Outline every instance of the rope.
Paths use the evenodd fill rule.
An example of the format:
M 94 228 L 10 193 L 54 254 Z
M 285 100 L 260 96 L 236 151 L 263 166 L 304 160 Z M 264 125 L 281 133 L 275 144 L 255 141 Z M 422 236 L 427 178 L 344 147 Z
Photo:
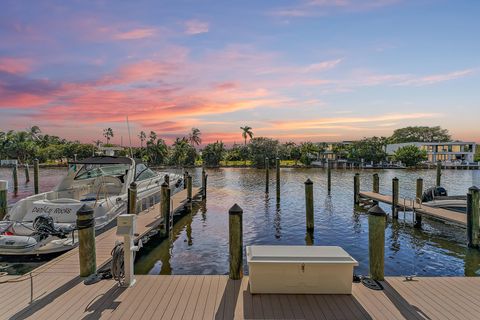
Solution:
M 112 258 L 111 265 L 111 269 L 110 269 L 113 279 L 117 281 L 121 285 L 123 285 L 124 280 L 125 276 L 124 269 L 124 247 L 123 243 L 117 243 L 111 252 Z

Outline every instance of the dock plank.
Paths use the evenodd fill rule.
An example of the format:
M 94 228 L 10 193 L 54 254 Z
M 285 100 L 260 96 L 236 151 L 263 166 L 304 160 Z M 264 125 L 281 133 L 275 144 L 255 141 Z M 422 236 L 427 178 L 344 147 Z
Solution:
M 384 283 L 385 290 L 381 291 L 370 290 L 360 283 L 354 283 L 352 295 L 280 295 L 250 294 L 248 284 L 248 277 L 244 277 L 241 281 L 229 282 L 228 276 L 180 276 L 138 275 L 136 286 L 129 288 L 119 288 L 114 280 L 106 280 L 91 286 L 86 286 L 79 282 L 63 288 L 63 291 L 52 296 L 48 296 L 27 308 L 12 303 L 15 309 L 1 316 L 13 319 L 96 319 L 102 318 L 117 319 L 210 319 L 279 318 L 350 319 L 478 319 L 480 307 L 475 300 L 480 294 L 480 279 L 455 277 L 447 278 L 421 277 L 414 281 L 405 281 L 400 277 L 387 277 Z M 468 283 L 468 292 L 464 293 L 458 288 L 463 288 Z M 68 277 L 60 277 L 59 282 L 65 284 Z M 6 307 L 0 299 L 0 307 Z M 52 281 L 52 287 L 59 286 Z M 1 284 L 0 288 L 5 289 L 5 284 Z M 51 280 L 55 277 L 45 276 Z M 473 299 L 465 299 L 470 295 Z

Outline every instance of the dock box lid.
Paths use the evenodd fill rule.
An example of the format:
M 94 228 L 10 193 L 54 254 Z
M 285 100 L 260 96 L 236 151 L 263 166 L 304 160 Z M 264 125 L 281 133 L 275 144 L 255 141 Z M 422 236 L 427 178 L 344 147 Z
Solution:
M 247 262 L 250 263 L 322 263 L 326 264 L 335 263 L 342 263 L 358 265 L 358 262 L 352 257 L 342 248 L 338 246 L 271 246 L 256 245 L 252 246 L 247 246 Z

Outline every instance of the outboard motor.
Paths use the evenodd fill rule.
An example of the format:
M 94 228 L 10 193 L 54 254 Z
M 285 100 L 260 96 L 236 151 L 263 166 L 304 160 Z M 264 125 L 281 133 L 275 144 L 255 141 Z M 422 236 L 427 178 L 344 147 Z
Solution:
M 427 202 L 432 201 L 437 197 L 444 197 L 448 196 L 446 189 L 442 187 L 431 187 L 424 192 L 422 196 L 422 202 Z
M 35 233 L 39 235 L 41 239 L 44 239 L 51 235 L 56 236 L 60 238 L 64 238 L 66 237 L 66 233 L 62 229 L 58 228 L 56 228 L 52 217 L 48 216 L 41 215 L 36 217 L 33 223 L 33 228 L 35 229 Z
M 183 181 L 182 179 L 178 179 L 175 184 L 175 188 L 179 188 L 181 185 Z

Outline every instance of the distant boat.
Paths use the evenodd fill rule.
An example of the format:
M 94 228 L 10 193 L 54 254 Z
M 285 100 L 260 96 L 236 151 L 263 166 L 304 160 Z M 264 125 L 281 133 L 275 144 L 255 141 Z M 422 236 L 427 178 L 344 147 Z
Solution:
M 433 187 L 428 189 L 423 193 L 422 200 L 422 205 L 428 206 L 434 208 L 440 208 L 458 212 L 462 213 L 466 213 L 467 207 L 467 197 L 462 195 L 448 196 L 446 189 L 442 187 Z
M 30 196 L 19 201 L 13 206 L 3 221 L 0 221 L 0 255 L 14 255 L 18 256 L 39 255 L 63 252 L 71 249 L 77 245 L 76 216 L 77 211 L 85 204 L 94 209 L 95 229 L 99 230 L 107 226 L 120 214 L 126 212 L 127 208 L 128 189 L 131 183 L 135 181 L 137 185 L 137 199 L 150 199 L 155 198 L 153 202 L 159 202 L 160 192 L 160 187 L 164 180 L 165 173 L 158 173 L 153 171 L 140 161 L 128 157 L 98 156 L 75 162 L 70 163 L 68 173 L 52 191 Z M 179 187 L 180 176 L 176 174 L 170 174 L 170 182 L 172 190 Z

